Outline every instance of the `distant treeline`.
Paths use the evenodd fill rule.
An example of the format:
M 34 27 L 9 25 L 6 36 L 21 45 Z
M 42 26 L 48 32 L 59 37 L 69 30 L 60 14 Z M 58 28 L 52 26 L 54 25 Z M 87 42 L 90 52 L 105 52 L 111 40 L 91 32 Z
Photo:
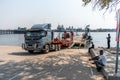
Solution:
M 71 27 L 65 28 L 63 26 L 61 27 L 57 27 L 57 29 L 54 29 L 52 30 L 58 32 L 69 31 L 82 32 L 84 32 L 85 29 L 79 28 L 75 28 Z M 90 29 L 91 32 L 115 32 L 117 30 L 115 29 L 105 29 L 99 28 L 97 29 Z M 25 32 L 27 29 L 28 28 L 23 28 L 17 27 L 19 28 L 13 31 L 16 33 L 18 32 L 19 33 Z
M 101 29 L 90 29 L 90 32 L 115 32 L 117 30 L 115 29 L 103 29 L 99 28 Z M 54 29 L 53 31 L 57 32 L 70 31 L 80 32 L 84 32 L 84 29 L 79 29 L 81 28 L 77 29 L 68 29 L 70 30 L 66 29 L 61 29 L 63 30 L 59 29 Z
M 101 29 L 97 29 L 89 30 L 92 32 L 115 32 L 117 30 L 115 29 L 105 29 L 99 28 Z
M 81 27 L 76 28 L 72 26 L 70 26 L 66 28 L 62 25 L 58 25 L 57 29 L 54 29 L 54 31 L 58 32 L 69 31 L 82 32 L 84 32 L 84 29 L 80 28 Z M 90 29 L 91 32 L 115 32 L 117 30 L 113 29 L 105 29 L 99 28 L 97 29 Z
M 79 28 L 67 27 L 69 28 L 64 28 L 63 25 L 62 26 L 58 26 L 57 29 L 53 29 L 54 32 L 62 32 L 67 31 L 68 32 L 72 31 L 77 32 L 84 32 L 85 29 Z M 24 34 L 26 32 L 27 28 L 22 28 L 18 27 L 18 29 L 12 30 L 0 30 L 0 34 Z M 98 29 L 90 29 L 90 32 L 115 32 L 117 30 L 115 29 L 104 29 L 100 28 Z

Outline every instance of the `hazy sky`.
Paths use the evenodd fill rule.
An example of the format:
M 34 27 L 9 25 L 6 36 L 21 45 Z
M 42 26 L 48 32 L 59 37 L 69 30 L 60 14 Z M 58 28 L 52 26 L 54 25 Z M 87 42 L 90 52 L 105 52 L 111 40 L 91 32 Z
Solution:
M 101 28 L 115 28 L 116 26 L 115 16 L 115 12 L 109 13 L 105 13 L 107 14 L 103 15 L 103 11 L 94 10 L 94 12 L 92 9 L 90 5 L 85 7 L 82 6 L 82 0 L 0 0 L 0 29 L 15 29 L 19 26 L 21 27 L 25 27 L 29 28 L 33 25 L 36 24 L 51 23 L 52 24 L 52 28 L 56 28 L 58 24 L 62 24 L 66 27 L 71 26 L 84 28 L 86 26 L 84 25 L 90 24 L 90 25 L 92 29 Z

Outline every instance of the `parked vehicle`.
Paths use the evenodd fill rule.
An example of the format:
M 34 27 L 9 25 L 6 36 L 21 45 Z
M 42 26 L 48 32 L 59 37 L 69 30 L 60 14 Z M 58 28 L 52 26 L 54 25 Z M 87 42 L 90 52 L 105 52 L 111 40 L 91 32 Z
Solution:
M 73 33 L 72 31 L 70 36 L 67 32 L 65 32 L 62 34 L 62 38 L 60 41 L 60 38 L 54 38 L 54 33 L 51 29 L 51 24 L 38 24 L 33 26 L 32 25 L 31 29 L 27 30 L 25 34 L 24 35 L 25 39 L 25 43 L 22 44 L 22 48 L 26 50 L 31 53 L 33 53 L 35 51 L 43 51 L 47 53 L 48 52 L 51 50 L 55 50 L 56 51 L 61 49 L 61 47 L 68 47 L 73 41 Z

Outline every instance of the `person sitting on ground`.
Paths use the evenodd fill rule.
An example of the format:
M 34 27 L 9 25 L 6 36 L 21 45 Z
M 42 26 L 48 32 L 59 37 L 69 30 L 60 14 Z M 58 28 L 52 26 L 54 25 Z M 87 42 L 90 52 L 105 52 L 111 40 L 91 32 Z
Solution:
M 88 60 L 94 60 L 95 65 L 96 63 L 97 71 L 100 72 L 103 67 L 106 66 L 107 60 L 106 56 L 103 52 L 103 50 L 100 50 L 100 54 L 99 55 L 94 57 Z
M 90 53 L 90 51 L 93 47 L 94 49 L 94 44 L 95 43 L 91 42 L 91 47 L 88 48 L 88 52 Z

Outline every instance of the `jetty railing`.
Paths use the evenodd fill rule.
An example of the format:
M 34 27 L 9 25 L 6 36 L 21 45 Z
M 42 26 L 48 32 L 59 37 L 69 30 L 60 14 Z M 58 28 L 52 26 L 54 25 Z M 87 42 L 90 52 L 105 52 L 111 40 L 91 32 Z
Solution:
M 0 30 L 0 35 L 7 34 L 23 34 L 27 31 L 23 30 Z

